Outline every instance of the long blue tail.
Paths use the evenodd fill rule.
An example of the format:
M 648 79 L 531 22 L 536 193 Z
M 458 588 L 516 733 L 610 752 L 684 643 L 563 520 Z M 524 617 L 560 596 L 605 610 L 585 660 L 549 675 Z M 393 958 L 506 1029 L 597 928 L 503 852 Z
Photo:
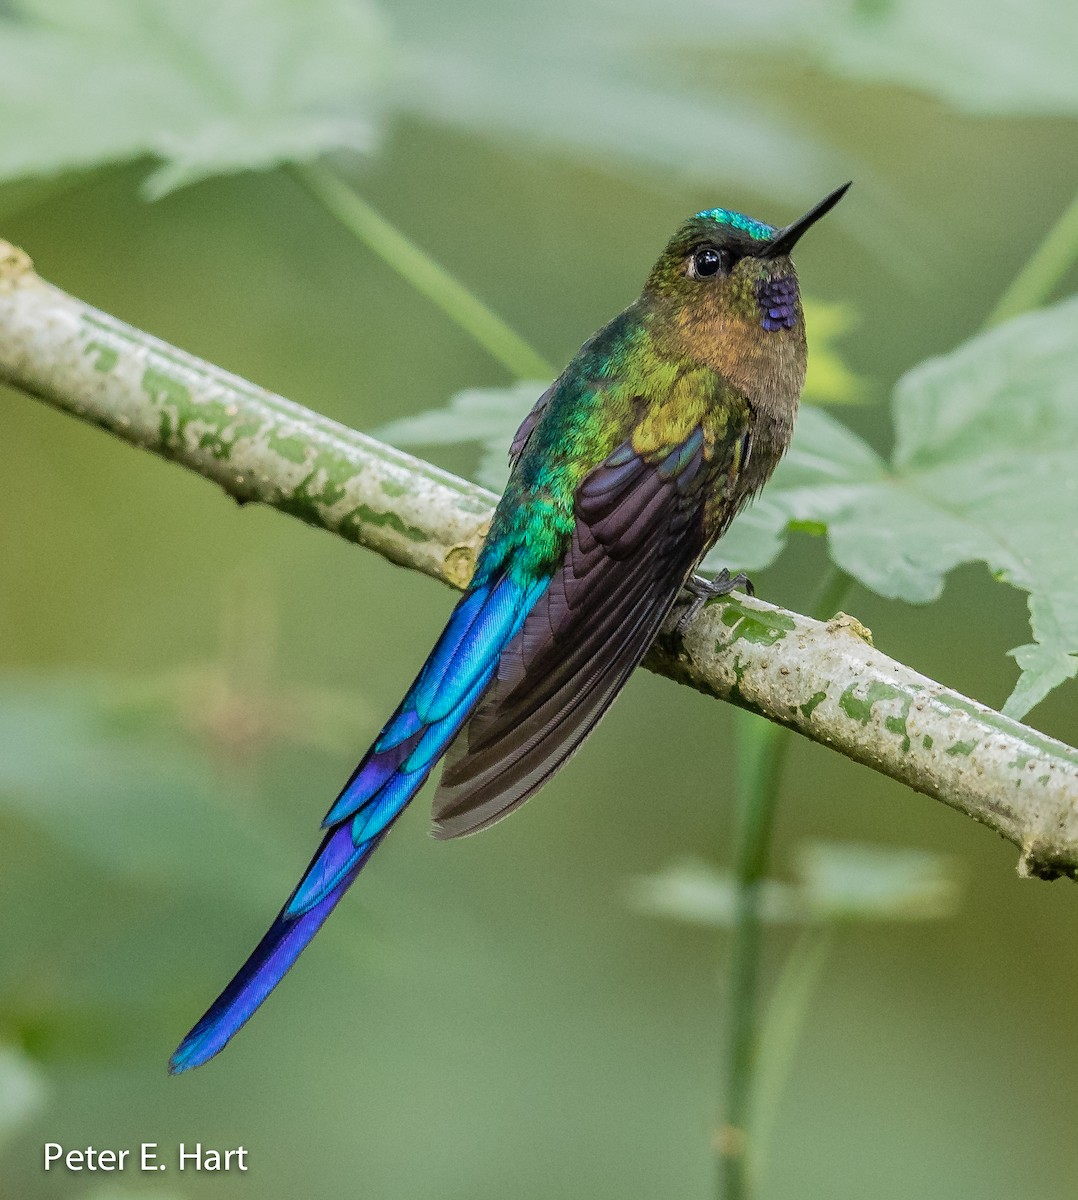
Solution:
M 199 1066 L 217 1054 L 259 1007 L 308 944 L 447 749 L 495 674 L 502 653 L 547 585 L 545 580 L 523 587 L 504 575 L 475 586 L 462 598 L 411 689 L 354 772 L 322 824 L 328 831 L 302 879 L 253 953 L 172 1056 L 168 1069 L 174 1074 Z

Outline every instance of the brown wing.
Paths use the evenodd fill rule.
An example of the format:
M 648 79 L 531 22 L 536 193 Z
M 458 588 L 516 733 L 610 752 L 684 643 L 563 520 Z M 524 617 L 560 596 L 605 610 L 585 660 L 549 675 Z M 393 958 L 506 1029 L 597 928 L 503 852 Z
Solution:
M 702 431 L 698 429 L 672 452 L 652 461 L 635 453 L 627 441 L 585 478 L 576 495 L 574 533 L 565 560 L 501 657 L 497 676 L 451 749 L 434 803 L 435 836 L 449 839 L 485 828 L 525 801 L 568 759 L 599 720 L 646 651 L 705 546 L 702 515 L 704 494 L 717 472 L 704 460 Z

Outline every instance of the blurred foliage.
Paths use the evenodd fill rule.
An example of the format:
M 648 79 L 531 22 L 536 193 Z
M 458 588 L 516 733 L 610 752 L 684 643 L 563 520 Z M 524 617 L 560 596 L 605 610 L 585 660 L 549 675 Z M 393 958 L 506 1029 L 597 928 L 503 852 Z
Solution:
M 957 912 L 960 890 L 955 863 L 946 856 L 922 850 L 817 841 L 804 844 L 799 851 L 799 870 L 807 908 L 818 920 L 833 921 L 909 920 L 914 921 L 950 918 Z
M 215 658 L 146 678 L 0 676 L 0 807 L 40 826 L 48 837 L 117 877 L 160 884 L 182 879 L 204 887 L 233 887 L 236 861 L 263 862 L 273 875 L 275 848 L 253 812 L 234 802 L 245 771 L 258 765 L 272 748 L 289 745 L 345 756 L 374 728 L 374 717 L 363 697 L 341 690 L 284 684 L 278 680 L 276 614 L 259 577 L 237 573 L 230 582 L 222 612 L 219 652 Z
M 112 701 L 117 712 L 127 715 L 149 732 L 164 730 L 186 733 L 219 769 L 240 771 L 259 764 L 275 746 L 288 745 L 307 748 L 331 755 L 347 755 L 376 725 L 376 716 L 364 695 L 354 691 L 287 682 L 280 678 L 279 616 L 266 572 L 236 571 L 227 582 L 221 613 L 217 653 L 206 661 L 187 664 L 153 678 L 127 680 L 117 688 Z
M 687 87 L 680 45 L 646 22 L 626 24 L 600 3 L 564 8 L 554 22 L 549 12 L 521 6 L 492 5 L 454 22 L 452 30 L 437 22 L 421 32 L 403 50 L 402 106 L 438 121 L 514 139 L 523 137 L 600 162 L 627 162 L 697 180 L 752 181 L 755 185 L 784 190 L 803 200 L 824 193 L 843 169 L 838 156 L 825 142 L 771 108 L 755 107 L 712 89 Z
M 0 685 L 0 807 L 40 826 L 44 833 L 71 853 L 87 858 L 114 876 L 160 884 L 183 880 L 230 891 L 238 877 L 232 866 L 237 859 L 266 861 L 267 847 L 254 816 L 236 809 L 202 757 L 170 734 L 122 681 L 6 676 Z
M 312 159 L 332 149 L 371 150 L 391 112 L 408 111 L 467 127 L 535 136 L 581 151 L 702 174 L 784 182 L 795 163 L 799 190 L 822 191 L 837 169 L 835 156 L 779 119 L 683 90 L 673 63 L 656 78 L 650 44 L 550 35 L 526 8 L 458 24 L 456 36 L 431 38 L 427 21 L 416 39 L 393 45 L 376 7 L 361 0 L 116 0 L 14 0 L 13 13 L 0 28 L 0 179 L 47 173 L 149 154 L 166 162 L 146 183 L 152 197 L 205 176 Z M 74 108 L 66 98 L 73 93 L 83 98 Z
M 747 43 L 800 47 L 829 70 L 872 83 L 888 81 L 919 88 L 972 113 L 1078 115 L 1078 85 L 1071 51 L 1078 42 L 1078 11 L 1050 0 L 1032 0 L 1017 6 L 1008 0 L 988 0 L 978 6 L 975 20 L 967 8 L 925 0 L 784 0 L 770 8 L 768 23 L 744 23 L 744 8 L 729 1 L 721 5 L 696 7 L 699 20 L 713 22 L 716 40 L 738 35 Z
M 519 381 L 506 387 L 466 389 L 451 397 L 446 405 L 398 419 L 373 431 L 374 436 L 399 447 L 425 447 L 478 442 L 482 455 L 472 474 L 475 481 L 500 493 L 509 475 L 508 449 L 519 426 L 551 381 Z
M 85 1200 L 184 1200 L 185 1194 L 170 1188 L 166 1189 L 157 1188 L 143 1189 L 135 1189 L 114 1185 L 102 1185 L 92 1187 L 88 1192 L 84 1193 Z
M 515 386 L 503 404 L 491 365 L 339 235 L 283 175 L 202 183 L 147 209 L 128 198 L 151 157 L 150 195 L 212 176 L 306 161 L 331 150 L 363 193 L 559 360 L 630 297 L 668 226 L 713 202 L 787 217 L 851 174 L 858 188 L 805 248 L 815 400 L 856 398 L 908 371 L 893 400 L 897 449 L 877 406 L 845 409 L 847 427 L 808 407 L 785 472 L 733 533 L 723 555 L 749 565 L 788 551 L 757 583 L 763 593 L 802 609 L 824 561 L 822 533 L 878 592 L 925 599 L 956 562 L 985 561 L 1029 593 L 1037 646 L 1016 653 L 1034 692 L 1072 668 L 1074 427 L 1061 323 L 1073 307 L 965 341 L 1073 192 L 1073 6 L 883 0 L 677 4 L 389 0 L 0 0 L 0 174 L 4 235 L 25 243 L 50 279 L 150 329 L 364 429 L 424 409 L 423 444 L 480 441 L 488 474 L 543 383 Z M 5 405 L 0 451 L 7 487 L 0 537 L 0 899 L 0 1136 L 9 1136 L 0 1192 L 29 1200 L 175 1200 L 168 1187 L 41 1175 L 41 1140 L 126 1144 L 209 1135 L 253 1147 L 250 1186 L 266 1197 L 351 1194 L 491 1198 L 707 1196 L 717 1030 L 729 1007 L 715 987 L 711 928 L 729 929 L 731 883 L 713 868 L 655 874 L 656 863 L 729 842 L 730 714 L 645 676 L 634 681 L 596 738 L 535 806 L 481 840 L 433 847 L 417 804 L 349 904 L 226 1060 L 178 1084 L 163 1077 L 167 1049 L 248 948 L 308 855 L 313 828 L 382 713 L 390 710 L 444 617 L 448 599 L 423 581 L 262 512 L 233 510 L 199 483 L 14 398 Z M 762 1030 L 754 1165 L 762 1196 L 1070 1197 L 1076 1170 L 1073 1096 L 1043 1083 L 1075 1074 L 1073 901 L 1066 892 L 1014 880 L 1011 853 L 968 823 L 817 747 L 791 746 L 776 859 L 792 869 L 766 891 L 776 921 L 760 967 L 771 994 Z M 1004 694 L 1007 666 L 992 649 L 1023 637 L 1022 607 L 977 570 L 962 569 L 931 616 L 860 593 L 852 601 L 891 653 L 976 695 Z M 251 553 L 272 566 L 215 630 L 220 581 Z M 624 901 L 625 879 L 642 877 L 678 923 L 643 922 Z M 1074 741 L 1073 683 L 1040 708 L 1047 728 Z M 952 859 L 872 843 L 943 845 L 968 864 L 963 912 Z M 948 111 L 1056 114 L 1064 120 L 976 121 Z M 223 1180 L 184 1182 L 184 1196 L 222 1194 Z M 1069 243 L 1053 255 L 1059 276 L 1071 270 Z M 372 931 L 394 952 L 369 954 Z
M 21 1050 L 0 1041 L 0 1153 L 2 1153 L 8 1140 L 27 1122 L 41 1111 L 47 1102 L 48 1088 L 43 1070 Z
M 185 1194 L 171 1188 L 165 1189 L 158 1188 L 136 1189 L 120 1186 L 107 1184 L 93 1187 L 88 1191 L 84 1193 L 84 1200 L 185 1200 Z
M 891 82 L 922 89 L 968 112 L 999 114 L 1078 114 L 1078 88 L 1071 51 L 1078 40 L 1078 16 L 1073 7 L 1050 0 L 1035 0 L 1019 5 L 1006 0 L 987 0 L 974 10 L 959 4 L 942 4 L 929 0 L 772 0 L 765 21 L 750 7 L 732 0 L 689 0 L 661 13 L 641 0 L 630 0 L 634 29 L 650 20 L 655 35 L 669 41 L 681 40 L 699 55 L 724 52 L 732 45 L 744 50 L 792 51 L 807 57 L 826 70 L 868 83 Z
M 857 315 L 849 304 L 823 301 L 808 296 L 804 302 L 807 335 L 810 343 L 810 352 L 802 398 L 807 404 L 836 405 L 851 403 L 863 399 L 864 383 L 850 369 L 836 343 L 854 331 L 857 325 Z
M 387 73 L 388 40 L 378 10 L 359 0 L 230 0 L 226 5 L 207 0 L 18 0 L 14 15 L 0 26 L 0 177 L 16 178 L 150 155 L 165 161 L 145 185 L 153 196 L 211 174 L 271 166 L 341 148 L 369 150 L 377 143 L 380 107 L 376 97 Z
M 913 921 L 945 918 L 955 915 L 959 894 L 955 865 L 946 856 L 918 850 L 812 840 L 795 851 L 796 882 L 765 881 L 762 919 L 767 923 L 793 925 L 834 922 Z M 701 863 L 683 862 L 636 882 L 629 894 L 633 905 L 653 915 L 729 930 L 735 918 L 737 895 L 733 876 Z

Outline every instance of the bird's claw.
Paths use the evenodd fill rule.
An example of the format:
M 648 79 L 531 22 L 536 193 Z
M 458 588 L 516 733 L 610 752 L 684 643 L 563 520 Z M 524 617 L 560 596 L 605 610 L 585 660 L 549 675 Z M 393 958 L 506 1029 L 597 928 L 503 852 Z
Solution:
M 735 590 L 741 590 L 750 596 L 755 596 L 755 588 L 748 576 L 743 573 L 731 576 L 729 570 L 724 568 L 710 580 L 695 574 L 684 584 L 684 589 L 692 598 L 677 623 L 676 631 L 680 636 L 709 599 L 718 598 L 729 594 Z
M 696 574 L 691 575 L 683 589 L 695 598 L 708 599 L 724 596 L 735 590 L 742 590 L 750 596 L 755 596 L 755 589 L 750 578 L 744 572 L 732 577 L 728 569 L 724 568 L 710 580 Z

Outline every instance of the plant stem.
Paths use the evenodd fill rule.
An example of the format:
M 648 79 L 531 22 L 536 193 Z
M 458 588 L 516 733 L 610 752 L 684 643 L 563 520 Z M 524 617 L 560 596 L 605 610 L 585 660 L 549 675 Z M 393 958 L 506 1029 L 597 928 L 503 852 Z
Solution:
M 728 967 L 728 1026 L 725 1110 L 717 1148 L 720 1162 L 721 1196 L 726 1200 L 745 1200 L 751 1194 L 748 1168 L 751 1132 L 749 1125 L 756 1060 L 756 1014 L 761 932 L 760 908 L 783 760 L 789 740 L 779 726 L 746 716 L 741 733 L 742 797 L 735 877 L 736 898 Z
M 812 998 L 818 986 L 834 940 L 835 932 L 833 924 L 813 922 L 802 929 L 787 957 L 766 1008 L 759 1032 L 760 1039 L 754 1091 L 749 1116 L 752 1138 L 748 1150 L 747 1174 L 754 1188 L 760 1185 L 780 1100 L 787 1082 L 794 1053 L 804 1025 Z
M 293 174 L 331 214 L 418 291 L 443 311 L 516 378 L 549 381 L 557 374 L 553 367 L 475 295 L 362 199 L 332 168 L 319 162 L 293 166 Z
M 724 1114 L 717 1145 L 721 1183 L 720 1195 L 726 1200 L 745 1200 L 752 1195 L 751 1164 L 758 1160 L 752 1144 L 755 1073 L 757 1066 L 757 1002 L 761 933 L 761 903 L 784 760 L 790 739 L 786 728 L 749 716 L 744 719 L 740 752 L 740 825 L 734 874 L 736 897 L 729 955 L 727 1000 L 729 1012 Z M 833 566 L 822 582 L 813 610 L 819 619 L 831 618 L 851 584 L 850 576 Z
M 987 328 L 1044 303 L 1072 264 L 1078 259 L 1078 193 L 1003 294 L 985 321 Z

